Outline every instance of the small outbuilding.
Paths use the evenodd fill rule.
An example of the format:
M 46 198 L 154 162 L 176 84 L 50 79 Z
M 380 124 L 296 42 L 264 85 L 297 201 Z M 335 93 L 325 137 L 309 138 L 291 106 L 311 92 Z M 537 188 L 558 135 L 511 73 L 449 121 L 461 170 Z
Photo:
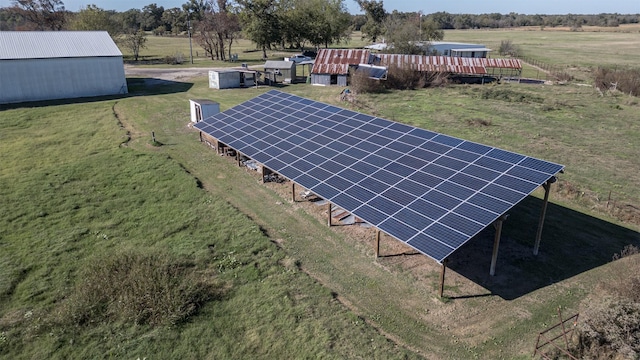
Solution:
M 265 76 L 265 81 L 273 82 L 274 83 L 278 82 L 291 83 L 295 82 L 296 78 L 296 63 L 292 61 L 266 61 L 264 66 Z
M 124 70 L 122 53 L 106 31 L 0 31 L 0 103 L 12 103 L 121 94 L 126 94 L 128 90 Z
M 217 114 L 220 112 L 220 104 L 217 102 L 205 99 L 190 99 L 190 115 L 191 122 L 196 123 L 202 121 L 207 118 Z

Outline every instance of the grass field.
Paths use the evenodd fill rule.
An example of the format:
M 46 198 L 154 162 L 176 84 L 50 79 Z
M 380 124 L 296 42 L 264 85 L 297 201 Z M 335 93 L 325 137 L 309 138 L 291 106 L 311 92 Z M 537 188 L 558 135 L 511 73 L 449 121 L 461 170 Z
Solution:
M 324 209 L 305 202 L 290 202 L 287 184 L 259 184 L 257 177 L 203 145 L 188 124 L 188 98 L 209 98 L 219 102 L 224 110 L 269 88 L 212 91 L 203 77 L 153 88 L 142 88 L 138 79 L 129 79 L 132 95 L 125 98 L 12 107 L 0 111 L 0 152 L 4 154 L 0 186 L 0 358 L 312 358 L 530 358 L 537 333 L 555 322 L 558 307 L 568 314 L 579 310 L 582 301 L 613 274 L 634 273 L 625 261 L 610 261 L 626 244 L 640 245 L 639 207 L 640 129 L 638 100 L 619 94 L 600 97 L 592 88 L 571 84 L 564 86 L 536 86 L 513 84 L 454 87 L 358 96 L 355 104 L 339 103 L 339 89 L 293 85 L 280 90 L 565 164 L 567 169 L 553 189 L 539 257 L 530 255 L 541 202 L 537 193 L 512 210 L 504 228 L 496 277 L 488 276 L 493 230 L 484 232 L 451 257 L 444 300 L 437 297 L 439 266 L 425 257 L 412 255 L 391 238 L 383 237 L 381 259 L 373 258 L 372 229 L 326 226 Z M 103 259 L 121 259 L 123 254 L 155 254 L 172 265 L 187 268 L 197 278 L 215 282 L 220 292 L 184 321 L 158 326 L 121 319 L 74 324 L 74 301 L 85 288 L 84 281 Z M 149 53 L 162 54 L 179 46 L 159 43 L 149 43 Z M 509 34 L 480 33 L 489 47 Z M 162 146 L 151 145 L 152 131 Z M 201 67 L 212 63 L 199 60 Z

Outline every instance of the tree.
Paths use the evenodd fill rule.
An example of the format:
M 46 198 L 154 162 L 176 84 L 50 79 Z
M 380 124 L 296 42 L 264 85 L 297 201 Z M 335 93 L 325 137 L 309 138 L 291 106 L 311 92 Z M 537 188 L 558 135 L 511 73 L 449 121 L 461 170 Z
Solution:
M 162 21 L 169 32 L 177 36 L 187 26 L 186 21 L 186 13 L 179 8 L 175 7 L 174 8 L 166 9 L 162 15 Z
M 141 28 L 139 30 L 125 34 L 124 36 L 118 39 L 118 42 L 124 47 L 130 50 L 133 54 L 135 61 L 138 61 L 139 53 L 142 48 L 146 48 L 145 44 L 147 40 L 145 32 Z
M 142 25 L 141 23 L 142 15 L 141 11 L 138 9 L 130 9 L 118 15 L 120 24 L 123 33 L 133 33 L 140 29 Z
M 158 6 L 154 3 L 147 5 L 142 8 L 142 16 L 141 20 L 144 30 L 148 30 L 147 31 L 156 29 L 163 25 L 162 18 L 164 11 L 164 7 Z
M 25 24 L 28 30 L 60 30 L 64 28 L 65 24 L 65 8 L 62 0 L 12 0 L 13 4 L 12 11 L 25 20 Z
M 267 58 L 266 49 L 271 48 L 273 44 L 277 44 L 281 40 L 282 34 L 281 28 L 282 26 L 280 17 L 278 16 L 277 7 L 278 4 L 276 0 L 238 0 L 237 2 L 242 8 L 240 15 L 243 21 L 244 27 L 244 31 L 248 39 L 254 42 L 263 51 L 263 58 Z
M 189 20 L 199 21 L 203 18 L 205 13 L 210 10 L 210 6 L 208 2 L 204 0 L 188 0 L 190 1 L 182 5 L 183 11 L 188 14 Z
M 84 31 L 99 30 L 107 31 L 113 39 L 122 33 L 122 28 L 116 19 L 114 11 L 107 11 L 98 7 L 95 5 L 88 5 L 88 6 L 80 10 L 69 22 L 68 28 L 72 30 L 80 30 Z
M 204 16 L 197 26 L 197 33 L 196 40 L 198 43 L 213 60 L 226 60 L 225 48 L 231 58 L 231 47 L 235 39 L 241 30 L 239 21 L 237 15 L 231 12 L 230 2 L 227 0 L 218 0 Z
M 370 39 L 372 42 L 376 42 L 379 37 L 383 35 L 385 31 L 383 23 L 387 15 L 384 9 L 382 0 L 378 1 L 374 0 L 356 0 L 362 11 L 365 12 L 367 19 L 366 23 L 360 28 L 365 37 Z

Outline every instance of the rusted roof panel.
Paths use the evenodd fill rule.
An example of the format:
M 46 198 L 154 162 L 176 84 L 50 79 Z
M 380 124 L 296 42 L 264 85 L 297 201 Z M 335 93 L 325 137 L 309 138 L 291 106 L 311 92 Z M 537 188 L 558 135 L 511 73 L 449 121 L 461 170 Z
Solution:
M 387 66 L 392 66 L 420 71 L 437 72 L 445 72 L 465 74 L 487 74 L 486 70 L 479 58 L 467 58 L 459 57 L 437 56 L 405 55 L 395 54 L 378 54 L 381 64 Z
M 521 61 L 518 59 L 495 58 L 494 58 L 482 59 L 485 60 L 485 66 L 487 67 L 500 68 L 504 68 L 521 69 L 522 67 Z
M 368 64 L 370 53 L 368 50 L 358 49 L 320 49 L 316 57 L 312 73 L 319 74 L 348 74 L 349 65 Z

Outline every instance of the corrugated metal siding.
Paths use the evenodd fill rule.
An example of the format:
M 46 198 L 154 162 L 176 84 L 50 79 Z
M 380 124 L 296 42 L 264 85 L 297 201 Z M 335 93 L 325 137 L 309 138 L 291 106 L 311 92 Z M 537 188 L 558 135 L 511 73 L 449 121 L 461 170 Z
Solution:
M 522 69 L 522 64 L 519 59 L 491 58 L 482 59 L 485 61 L 485 67 L 503 68 L 518 69 Z
M 38 59 L 12 60 L 1 60 L 0 73 L 0 103 L 8 103 L 45 100 L 121 94 L 127 93 L 127 86 L 121 57 L 94 57 L 90 58 Z
M 331 75 L 321 74 L 311 74 L 311 84 L 314 85 L 320 85 L 329 86 L 331 82 Z
M 381 65 L 399 67 L 419 71 L 434 71 L 479 75 L 487 73 L 486 67 L 500 68 L 521 69 L 522 67 L 520 60 L 516 59 L 471 58 L 467 57 L 431 56 L 389 54 L 378 54 Z
M 122 57 L 122 54 L 107 32 L 103 31 L 9 31 L 0 33 L 0 60 L 29 59 L 62 58 L 91 57 Z
M 358 49 L 321 49 L 316 57 L 312 73 L 317 74 L 348 74 L 349 69 L 349 65 L 356 65 L 362 63 L 368 64 L 370 53 L 368 50 Z

